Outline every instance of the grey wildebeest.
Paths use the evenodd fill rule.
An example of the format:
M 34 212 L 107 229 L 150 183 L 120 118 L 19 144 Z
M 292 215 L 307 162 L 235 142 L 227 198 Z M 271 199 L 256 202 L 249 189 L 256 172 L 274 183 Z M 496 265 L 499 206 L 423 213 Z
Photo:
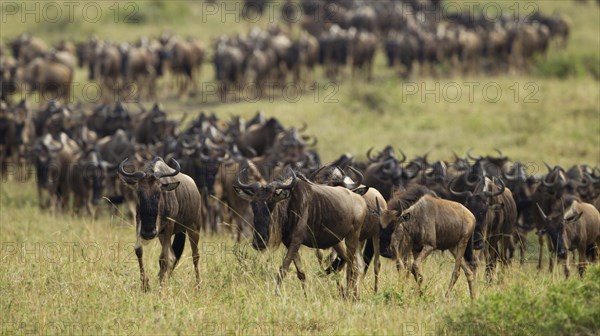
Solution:
M 385 211 L 382 215 L 381 221 L 384 228 L 392 222 L 396 222 L 396 227 L 392 239 L 392 244 L 399 250 L 398 254 L 402 254 L 409 249 L 416 257 L 410 269 L 420 289 L 422 281 L 421 264 L 425 258 L 435 250 L 450 250 L 456 259 L 450 282 L 446 295 L 447 296 L 458 278 L 459 274 L 459 268 L 462 268 L 467 278 L 471 298 L 475 298 L 474 279 L 474 274 L 469 264 L 473 257 L 471 241 L 475 226 L 475 218 L 468 209 L 459 203 L 438 198 L 429 195 L 425 195 L 409 208 L 402 212 L 393 210 Z
M 565 260 L 564 270 L 567 278 L 570 275 L 568 251 L 572 251 L 577 250 L 579 255 L 578 269 L 580 276 L 583 276 L 587 266 L 589 252 L 591 260 L 598 259 L 597 250 L 600 246 L 600 214 L 596 208 L 591 204 L 582 202 L 571 196 L 567 196 L 562 204 L 561 211 L 547 216 L 537 203 L 537 208 L 545 224 L 542 233 L 547 233 L 556 249 L 554 252 L 559 258 Z M 551 254 L 551 265 L 553 264 Z M 565 210 L 565 203 L 568 208 Z
M 241 171 L 237 173 L 235 189 L 239 196 L 250 201 L 254 216 L 254 234 L 252 246 L 256 249 L 263 250 L 268 246 L 277 247 L 282 243 L 288 248 L 278 276 L 277 285 L 278 290 L 293 260 L 303 288 L 306 276 L 303 270 L 299 252 L 301 245 L 323 249 L 333 247 L 341 258 L 347 263 L 347 291 L 353 290 L 354 297 L 358 297 L 357 267 L 355 261 L 355 253 L 359 244 L 360 231 L 368 211 L 364 199 L 359 195 L 345 188 L 314 184 L 302 175 L 296 175 L 289 167 L 286 171 L 288 178 L 284 181 L 273 181 L 263 186 L 259 183 L 245 184 L 239 179 Z M 345 248 L 342 244 L 343 239 Z
M 200 224 L 200 213 L 201 197 L 192 179 L 187 175 L 180 173 L 180 167 L 176 160 L 172 159 L 173 170 L 160 157 L 156 157 L 147 167 L 145 171 L 125 172 L 124 167 L 128 159 L 123 160 L 119 166 L 118 171 L 123 181 L 133 187 L 137 193 L 136 227 L 137 238 L 135 248 L 135 252 L 138 259 L 142 289 L 146 291 L 150 288 L 143 263 L 143 245 L 155 238 L 159 238 L 162 248 L 159 260 L 160 269 L 159 278 L 161 286 L 165 283 L 165 275 L 170 275 L 182 254 L 185 243 L 185 235 L 187 234 L 192 249 L 196 280 L 196 286 L 199 286 L 200 278 L 198 268 L 199 255 L 198 247 Z M 171 244 L 171 238 L 174 234 L 176 236 Z

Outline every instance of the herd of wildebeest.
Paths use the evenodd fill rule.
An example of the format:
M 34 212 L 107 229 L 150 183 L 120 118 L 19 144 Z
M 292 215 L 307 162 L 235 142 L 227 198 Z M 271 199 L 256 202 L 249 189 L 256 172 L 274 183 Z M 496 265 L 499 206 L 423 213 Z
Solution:
M 345 67 L 371 80 L 375 55 L 379 47 L 385 53 L 387 64 L 404 77 L 412 76 L 417 66 L 421 75 L 437 76 L 457 72 L 464 74 L 486 73 L 491 74 L 528 71 L 537 56 L 545 56 L 553 40 L 564 47 L 571 31 L 570 18 L 557 14 L 549 16 L 537 11 L 528 12 L 500 13 L 496 16 L 464 12 L 451 13 L 441 9 L 439 0 L 372 1 L 350 0 L 302 0 L 299 4 L 287 0 L 281 7 L 282 24 L 272 24 L 265 30 L 256 25 L 246 33 L 233 36 L 223 35 L 214 40 L 210 52 L 202 40 L 195 37 L 185 38 L 166 32 L 156 37 L 144 36 L 133 42 L 119 42 L 92 37 L 85 41 L 62 40 L 51 47 L 40 38 L 24 33 L 0 49 L 0 64 L 3 87 L 2 100 L 17 91 L 26 92 L 41 91 L 45 96 L 70 101 L 76 67 L 87 68 L 87 79 L 103 89 L 103 103 L 133 98 L 154 101 L 158 84 L 173 87 L 181 94 L 195 94 L 202 90 L 198 85 L 202 63 L 212 62 L 220 99 L 225 100 L 227 92 L 238 92 L 250 86 L 264 96 L 266 85 L 283 85 L 290 82 L 306 85 L 312 81 L 315 67 L 320 64 L 328 80 L 340 81 Z M 265 1 L 247 0 L 249 7 L 262 11 Z
M 115 212 L 119 203 L 125 203 L 131 217 L 123 220 L 136 226 L 136 254 L 139 260 L 143 288 L 149 288 L 142 260 L 142 246 L 158 236 L 161 244 L 160 281 L 172 271 L 182 253 L 187 235 L 191 247 L 198 282 L 199 235 L 232 234 L 239 243 L 252 236 L 252 246 L 259 250 L 284 244 L 287 250 L 278 279 L 279 283 L 293 262 L 304 287 L 305 275 L 298 252 L 301 245 L 317 249 L 323 267 L 329 272 L 339 271 L 347 264 L 348 290 L 357 291 L 359 266 L 374 264 L 376 291 L 381 256 L 395 260 L 398 270 L 409 269 L 419 284 L 422 280 L 420 264 L 434 250 L 450 250 L 456 260 L 449 291 L 463 268 L 473 297 L 472 282 L 480 261 L 484 263 L 488 282 L 493 280 L 497 263 L 507 266 L 520 250 L 520 263 L 525 261 L 526 240 L 532 231 L 538 236 L 540 246 L 538 268 L 542 267 L 543 244 L 547 244 L 551 270 L 556 258 L 564 261 L 566 275 L 569 275 L 569 251 L 578 251 L 578 273 L 583 274 L 588 262 L 597 261 L 600 241 L 600 168 L 582 164 L 567 168 L 545 164 L 548 171 L 532 171 L 531 164 L 511 160 L 498 149 L 494 155 L 456 154 L 449 160 L 431 162 L 426 154 L 409 159 L 401 150 L 388 146 L 380 150 L 369 149 L 363 162 L 346 153 L 330 164 L 323 164 L 316 149 L 317 141 L 305 124 L 288 127 L 258 111 L 251 120 L 236 116 L 227 121 L 203 112 L 192 120 L 168 120 L 168 114 L 159 103 L 148 109 L 141 104 L 65 105 L 55 101 L 35 113 L 24 100 L 12 107 L 2 103 L 0 115 L 0 159 L 3 176 L 25 181 L 35 174 L 40 207 L 57 215 L 86 213 L 96 219 L 99 211 Z M 323 258 L 320 249 L 334 248 L 329 258 Z
M 280 9 L 286 25 L 270 25 L 265 31 L 255 26 L 245 35 L 217 37 L 210 57 L 202 42 L 165 33 L 156 38 L 144 37 L 133 43 L 119 43 L 94 37 L 84 42 L 63 41 L 49 48 L 42 39 L 24 33 L 0 50 L 1 97 L 0 116 L 0 168 L 2 177 L 26 181 L 34 174 L 40 207 L 58 216 L 70 213 L 98 218 L 98 212 L 115 213 L 122 203 L 131 217 L 122 220 L 136 227 L 136 247 L 143 290 L 150 288 L 143 261 L 143 246 L 158 236 L 161 246 L 159 278 L 161 285 L 181 258 L 187 235 L 192 251 L 197 285 L 201 279 L 198 269 L 200 235 L 231 233 L 238 243 L 250 237 L 257 251 L 285 244 L 287 251 L 277 279 L 277 289 L 293 261 L 304 289 L 306 277 L 298 251 L 303 244 L 314 249 L 325 272 L 347 271 L 346 293 L 357 297 L 359 275 L 373 262 L 376 292 L 381 257 L 394 260 L 398 270 L 411 271 L 420 287 L 422 261 L 435 250 L 449 250 L 456 258 L 447 294 L 463 270 L 467 279 L 471 297 L 475 297 L 474 278 L 480 262 L 485 264 L 486 280 L 493 281 L 497 262 L 506 267 L 520 251 L 520 263 L 524 262 L 527 235 L 534 230 L 540 243 L 538 266 L 541 270 L 544 245 L 548 246 L 550 270 L 558 256 L 569 276 L 569 251 L 578 251 L 578 272 L 582 276 L 588 262 L 599 261 L 600 231 L 600 168 L 582 164 L 567 169 L 546 164 L 547 172 L 531 171 L 529 164 L 511 160 L 498 149 L 496 155 L 453 154 L 453 159 L 431 162 L 426 154 L 410 159 L 394 146 L 368 151 L 364 162 L 347 153 L 324 165 L 316 148 L 317 138 L 307 132 L 307 125 L 288 126 L 259 112 L 250 120 L 237 116 L 227 121 L 203 112 L 193 120 L 170 120 L 162 105 L 126 104 L 128 82 L 136 85 L 138 98 L 155 100 L 159 78 L 166 75 L 181 93 L 196 92 L 202 63 L 211 58 L 222 94 L 250 83 L 260 88 L 268 82 L 308 84 L 318 63 L 330 80 L 339 80 L 345 66 L 371 80 L 376 49 L 382 45 L 390 67 L 396 67 L 402 76 L 410 77 L 416 64 L 423 75 L 438 75 L 448 69 L 459 69 L 460 73 L 526 71 L 537 55 L 544 55 L 553 39 L 564 45 L 570 33 L 570 20 L 560 15 L 547 16 L 537 12 L 520 16 L 501 15 L 492 21 L 484 15 L 442 14 L 439 0 L 390 1 L 330 0 L 303 0 L 298 8 L 287 0 Z M 97 105 L 72 104 L 72 84 L 76 67 L 88 68 L 88 79 L 115 94 L 105 94 L 109 99 Z M 12 95 L 20 90 L 40 91 L 53 97 L 36 109 L 25 100 L 13 104 Z M 245 1 L 260 12 L 265 1 Z M 297 10 L 304 12 L 300 23 L 292 22 Z M 332 248 L 326 259 L 321 251 Z

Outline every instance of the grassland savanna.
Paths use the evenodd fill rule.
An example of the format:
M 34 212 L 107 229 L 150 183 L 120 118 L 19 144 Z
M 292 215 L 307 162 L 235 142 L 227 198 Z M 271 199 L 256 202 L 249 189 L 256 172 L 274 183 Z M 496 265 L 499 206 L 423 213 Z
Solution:
M 600 267 L 591 266 L 583 280 L 573 276 L 566 281 L 559 266 L 552 272 L 536 270 L 538 242 L 531 232 L 524 266 L 516 263 L 499 270 L 496 279 L 489 284 L 480 270 L 477 275 L 478 298 L 472 303 L 463 274 L 448 299 L 444 297 L 454 260 L 448 253 L 435 253 L 423 264 L 423 295 L 419 295 L 414 280 L 397 271 L 393 262 L 383 259 L 378 293 L 373 292 L 372 270 L 360 280 L 360 298 L 354 302 L 340 298 L 336 284 L 344 275 L 323 276 L 312 249 L 300 249 L 307 275 L 306 297 L 296 277 L 287 275 L 279 295 L 275 295 L 276 276 L 285 248 L 257 253 L 246 239 L 237 244 L 229 234 L 205 235 L 200 238 L 200 287 L 196 289 L 189 245 L 166 286 L 159 288 L 157 280 L 159 245 L 155 240 L 145 248 L 145 259 L 150 278 L 151 292 L 140 292 L 138 263 L 134 252 L 135 230 L 125 208 L 102 209 L 98 219 L 70 215 L 54 216 L 39 207 L 34 179 L 24 182 L 9 175 L 0 182 L 0 322 L 2 334 L 366 334 L 597 334 L 600 327 L 599 293 Z M 191 95 L 181 98 L 164 83 L 156 96 L 173 119 L 207 110 L 226 120 L 235 115 L 251 117 L 258 109 L 288 125 L 309 124 L 307 132 L 319 138 L 318 149 L 325 163 L 348 151 L 362 158 L 369 148 L 393 144 L 412 157 L 431 151 L 430 160 L 450 158 L 453 151 L 462 155 L 471 146 L 484 153 L 498 147 L 514 161 L 527 162 L 531 174 L 545 173 L 543 161 L 564 166 L 586 163 L 592 166 L 600 164 L 600 95 L 597 66 L 600 57 L 599 10 L 595 3 L 580 4 L 572 1 L 532 1 L 543 13 L 561 12 L 572 19 L 572 32 L 566 48 L 552 45 L 546 58 L 538 60 L 529 74 L 501 74 L 491 77 L 480 74 L 436 78 L 417 76 L 405 80 L 386 67 L 384 53 L 377 52 L 373 80 L 368 83 L 344 73 L 332 89 L 319 68 L 315 76 L 321 87 L 303 92 L 299 99 L 239 99 L 220 104 L 214 96 Z M 181 36 L 194 36 L 210 45 L 222 34 L 246 33 L 253 24 L 240 19 L 221 20 L 221 15 L 205 15 L 205 3 L 140 1 L 128 3 L 98 3 L 104 14 L 96 23 L 75 14 L 74 19 L 51 22 L 17 14 L 3 16 L 0 33 L 3 44 L 27 31 L 52 43 L 65 38 L 82 41 L 92 35 L 117 41 L 132 41 L 143 35 L 157 36 L 166 29 Z M 207 62 L 203 66 L 199 82 L 211 82 L 215 76 L 212 65 Z M 135 24 L 113 16 L 127 16 L 129 3 L 137 9 Z M 82 83 L 86 81 L 87 71 L 78 69 L 74 77 Z M 2 2 L 2 11 L 6 13 L 12 3 Z M 499 3 L 502 9 L 510 10 L 511 3 Z M 266 17 L 255 24 L 267 27 Z

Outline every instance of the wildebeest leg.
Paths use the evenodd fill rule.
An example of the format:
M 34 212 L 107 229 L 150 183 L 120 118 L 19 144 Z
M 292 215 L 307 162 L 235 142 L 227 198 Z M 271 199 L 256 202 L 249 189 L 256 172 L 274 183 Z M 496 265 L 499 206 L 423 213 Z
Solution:
M 423 280 L 423 277 L 421 271 L 421 265 L 424 259 L 435 250 L 433 246 L 425 245 L 412 264 L 411 271 L 417 283 L 419 291 L 422 295 L 421 286 Z
M 305 285 L 306 275 L 304 271 L 299 253 L 297 253 L 296 256 L 293 261 L 297 272 L 297 276 L 301 283 L 304 295 L 306 298 L 306 290 Z
M 342 259 L 345 263 L 347 263 L 349 258 L 346 250 L 345 247 L 342 242 L 339 243 L 333 246 L 333 248 L 338 255 L 338 257 Z M 342 283 L 337 282 L 337 286 L 339 291 L 342 296 L 344 296 L 344 290 L 341 284 Z
M 140 244 L 139 240 L 134 249 L 137 257 L 140 271 L 141 287 L 143 291 L 148 291 L 149 289 L 149 281 L 147 276 L 146 275 L 144 266 L 143 261 L 143 249 L 141 243 Z
M 538 264 L 537 269 L 540 270 L 541 270 L 542 266 L 542 260 L 544 244 L 544 236 L 539 234 L 538 239 L 540 247 L 539 251 Z
M 199 240 L 199 232 L 195 230 L 191 229 L 190 228 L 187 232 L 188 237 L 192 250 L 194 268 L 196 279 L 196 288 L 198 288 L 200 284 L 200 277 L 198 268 L 199 256 L 198 244 Z
M 380 255 L 379 251 L 380 251 L 379 237 L 374 237 L 373 239 L 374 255 L 374 261 L 373 259 L 374 265 L 374 292 L 377 293 L 378 289 L 378 280 L 380 268 Z M 366 266 L 365 269 L 367 269 Z
M 358 264 L 356 258 L 356 251 L 359 244 L 360 226 L 357 229 L 350 233 L 350 235 L 345 238 L 346 251 L 347 255 L 347 289 L 348 291 L 352 290 L 354 298 L 358 298 Z
M 293 240 L 290 244 L 287 251 L 283 261 L 282 265 L 279 270 L 276 289 L 279 294 L 280 291 L 280 287 L 283 279 L 289 270 L 289 267 L 291 263 L 297 256 L 301 245 L 301 241 L 297 241 Z
M 165 281 L 165 276 L 170 274 L 174 267 L 175 263 L 175 258 L 171 243 L 171 239 L 173 232 L 173 228 L 171 224 L 167 224 L 168 226 L 159 236 L 159 240 L 161 244 L 162 249 L 159 258 L 159 281 L 161 286 L 163 286 Z
M 466 263 L 463 256 L 470 238 L 471 237 L 467 237 L 458 243 L 455 249 L 451 250 L 451 252 L 455 258 L 455 266 L 451 276 L 451 280 L 445 296 L 448 297 L 459 276 L 461 265 L 462 267 L 468 282 L 471 299 L 473 299 L 472 278 L 472 273 L 468 265 L 465 269 Z M 468 278 L 471 277 L 471 279 Z
M 583 277 L 585 273 L 587 264 L 587 259 L 586 250 L 585 246 L 578 248 L 578 249 L 579 258 L 578 269 L 580 277 Z

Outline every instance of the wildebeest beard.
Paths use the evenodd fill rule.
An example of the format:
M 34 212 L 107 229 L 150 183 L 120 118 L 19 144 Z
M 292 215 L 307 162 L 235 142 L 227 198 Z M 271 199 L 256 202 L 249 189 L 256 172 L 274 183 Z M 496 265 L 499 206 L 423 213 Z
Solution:
M 156 229 L 156 223 L 159 211 L 160 192 L 156 192 L 150 195 L 147 195 L 142 192 L 138 192 L 139 204 L 139 214 L 141 223 L 141 227 L 140 234 L 144 239 L 153 239 L 157 234 Z
M 257 250 L 265 250 L 269 245 L 276 246 L 281 242 L 281 235 L 282 225 L 286 220 L 286 215 L 284 210 L 287 206 L 288 200 L 284 200 L 279 202 L 253 201 L 251 205 L 254 215 L 254 230 L 252 246 Z

